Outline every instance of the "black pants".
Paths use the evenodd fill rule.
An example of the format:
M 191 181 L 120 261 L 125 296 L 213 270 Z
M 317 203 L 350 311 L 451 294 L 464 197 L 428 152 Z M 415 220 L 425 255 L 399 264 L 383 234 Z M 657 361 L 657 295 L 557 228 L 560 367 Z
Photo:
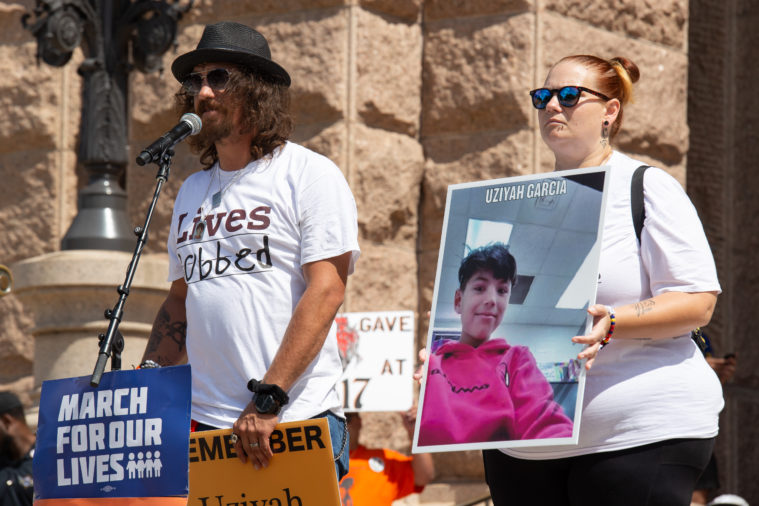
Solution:
M 675 439 L 620 451 L 599 453 L 555 460 L 529 460 L 513 458 L 497 450 L 483 450 L 483 456 L 486 478 L 495 506 L 688 506 L 697 480 L 710 458 L 714 444 L 713 439 Z

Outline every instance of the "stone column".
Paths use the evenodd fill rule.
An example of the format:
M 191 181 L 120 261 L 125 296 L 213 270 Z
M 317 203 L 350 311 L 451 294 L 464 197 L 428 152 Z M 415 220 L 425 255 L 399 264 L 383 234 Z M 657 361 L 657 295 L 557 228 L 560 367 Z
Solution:
M 753 318 L 759 305 L 757 255 L 759 244 L 756 221 L 759 205 L 756 195 L 759 188 L 759 172 L 755 169 L 759 152 L 759 123 L 755 120 L 759 114 L 759 98 L 751 91 L 759 75 L 759 69 L 755 63 L 759 38 L 759 4 L 751 0 L 691 0 L 690 13 L 688 121 L 692 133 L 688 157 L 688 191 L 700 215 L 715 258 L 722 291 L 711 321 L 706 329 L 717 357 L 730 352 L 737 352 L 738 364 L 734 378 L 723 386 L 725 407 L 720 416 L 720 430 L 715 449 L 721 485 L 717 493 L 736 493 L 752 504 L 759 502 L 759 482 L 755 479 L 759 468 L 756 446 L 748 442 L 757 440 L 759 429 L 755 421 L 759 411 L 759 364 Z
M 34 319 L 34 325 L 31 332 L 35 342 L 33 371 L 34 375 L 34 389 L 32 396 L 35 406 L 29 413 L 36 417 L 42 382 L 46 380 L 92 375 L 99 351 L 98 334 L 106 331 L 109 323 L 104 316 L 104 311 L 114 306 L 118 300 L 117 287 L 122 284 L 132 255 L 124 252 L 91 250 L 71 250 L 46 254 L 21 261 L 13 265 L 14 293 Z M 165 255 L 142 255 L 124 309 L 124 316 L 119 328 L 125 339 L 125 348 L 122 354 L 122 370 L 139 364 L 156 314 L 170 287 L 167 281 L 168 264 Z M 111 370 L 109 361 L 106 371 Z

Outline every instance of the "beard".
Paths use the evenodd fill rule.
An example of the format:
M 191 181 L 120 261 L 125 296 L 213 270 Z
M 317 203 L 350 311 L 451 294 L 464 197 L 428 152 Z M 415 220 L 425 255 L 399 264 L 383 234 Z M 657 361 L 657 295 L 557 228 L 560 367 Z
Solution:
M 188 139 L 191 147 L 199 152 L 204 152 L 207 148 L 221 140 L 230 136 L 234 128 L 233 113 L 227 105 L 215 100 L 205 100 L 197 104 L 197 114 L 202 117 L 205 112 L 213 111 L 217 113 L 214 118 L 203 119 L 201 131 Z

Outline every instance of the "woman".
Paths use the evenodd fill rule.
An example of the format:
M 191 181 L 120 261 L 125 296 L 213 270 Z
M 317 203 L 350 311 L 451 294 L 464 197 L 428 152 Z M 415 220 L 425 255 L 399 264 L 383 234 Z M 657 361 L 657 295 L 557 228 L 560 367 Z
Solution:
M 587 377 L 578 446 L 531 449 L 490 450 L 483 452 L 486 476 L 495 504 L 639 506 L 654 505 L 671 506 L 688 505 L 696 481 L 709 459 L 723 402 L 720 383 L 689 336 L 690 329 L 708 324 L 720 289 L 714 264 L 698 215 L 680 185 L 662 169 L 651 168 L 645 173 L 644 192 L 646 219 L 639 245 L 635 234 L 630 210 L 631 176 L 642 163 L 613 150 L 610 144 L 622 123 L 623 109 L 632 97 L 632 85 L 639 79 L 639 68 L 625 58 L 604 59 L 585 55 L 565 57 L 550 69 L 543 88 L 531 92 L 543 140 L 555 154 L 555 170 L 611 165 L 599 269 L 597 303 L 588 309 L 594 321 L 590 334 L 572 339 L 587 346 L 577 357 L 586 359 Z

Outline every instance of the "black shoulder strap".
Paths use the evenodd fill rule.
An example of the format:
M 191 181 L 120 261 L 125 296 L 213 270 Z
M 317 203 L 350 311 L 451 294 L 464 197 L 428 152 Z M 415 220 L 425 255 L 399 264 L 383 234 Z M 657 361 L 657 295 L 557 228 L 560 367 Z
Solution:
M 643 165 L 636 169 L 632 177 L 631 184 L 631 209 L 633 222 L 638 243 L 640 244 L 642 230 L 644 225 L 645 217 L 645 212 L 643 188 L 644 173 L 651 166 Z

